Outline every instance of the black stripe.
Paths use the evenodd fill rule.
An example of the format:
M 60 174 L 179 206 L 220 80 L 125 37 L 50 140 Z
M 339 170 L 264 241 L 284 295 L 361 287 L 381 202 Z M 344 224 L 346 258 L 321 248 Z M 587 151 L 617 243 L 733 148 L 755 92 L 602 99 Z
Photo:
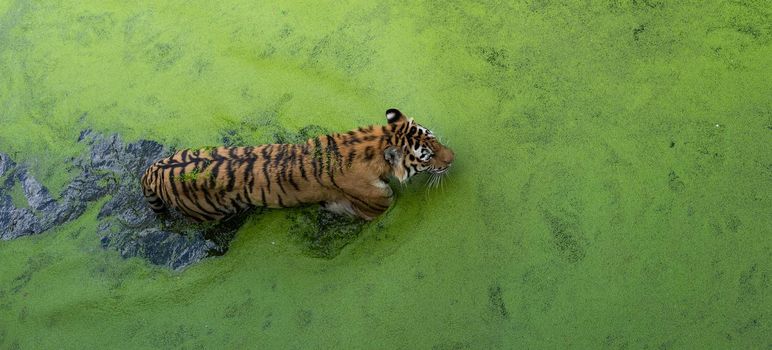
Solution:
M 207 221 L 212 221 L 217 220 L 222 217 L 222 215 L 212 216 L 211 216 L 207 214 L 201 214 L 205 219 Z
M 220 159 L 213 164 L 213 166 L 210 177 L 209 182 L 209 188 L 213 188 L 212 189 L 216 188 L 216 182 L 219 175 L 219 169 L 222 162 Z
M 175 206 L 186 215 L 194 219 L 201 219 L 200 217 L 196 217 L 197 213 L 182 202 L 181 198 L 177 189 L 177 185 L 174 180 L 175 175 L 173 169 L 169 169 L 169 173 L 168 177 L 169 181 L 169 185 L 172 189 L 172 193 L 175 196 L 171 198 L 174 202 Z M 185 190 L 183 186 L 183 191 Z
M 282 193 L 287 193 L 286 192 L 283 186 L 283 183 L 286 178 L 286 167 L 288 159 L 286 156 L 287 146 L 286 144 L 282 144 L 274 162 L 274 166 L 278 168 L 277 175 L 277 182 L 279 186 Z M 277 166 L 281 163 L 279 167 Z
M 254 185 L 254 176 L 253 176 L 250 181 L 247 187 L 249 191 L 248 193 L 248 197 L 247 197 L 250 204 L 254 204 L 252 201 L 252 196 Z
M 213 159 L 218 161 L 223 159 L 223 158 L 219 153 L 221 147 L 216 147 L 218 148 L 214 148 L 210 154 Z
M 169 203 L 165 197 L 165 190 L 164 188 L 165 186 L 163 178 L 164 177 L 164 173 L 162 168 L 158 167 L 156 171 L 158 173 L 160 173 L 157 180 L 154 183 L 154 189 L 155 193 L 159 195 L 168 205 Z
M 284 157 L 286 148 L 286 144 L 281 144 L 280 146 L 279 144 L 279 148 L 278 152 L 276 152 L 274 160 L 274 167 L 278 167 L 278 165 L 280 162 Z
M 211 220 L 211 217 L 205 214 L 217 214 L 209 212 L 202 207 L 200 205 L 196 199 L 192 196 L 188 187 L 187 181 L 184 180 L 185 172 L 183 168 L 178 176 L 183 179 L 183 180 L 179 181 L 179 184 L 182 190 L 183 195 L 179 201 L 180 206 L 184 208 L 186 211 L 195 213 L 200 215 L 207 219 Z M 185 204 L 184 199 L 187 199 L 190 204 L 191 205 Z
M 194 191 L 198 190 L 198 185 L 197 185 L 200 172 L 199 168 L 198 167 L 198 159 L 197 159 L 193 161 L 193 172 L 197 172 L 195 178 L 193 178 L 190 182 L 189 187 L 193 189 Z M 192 156 L 191 159 L 193 159 Z
M 326 160 L 327 164 L 326 168 L 328 177 L 330 178 L 330 181 L 335 188 L 341 188 L 337 184 L 334 178 L 334 170 L 333 172 L 334 164 L 333 159 L 338 160 L 338 159 L 335 155 L 336 151 L 337 152 L 334 148 L 338 146 L 332 140 L 332 136 L 326 135 L 328 142 L 327 141 L 328 147 L 324 153 L 324 157 Z
M 233 160 L 228 161 L 228 166 L 227 170 L 228 182 L 226 189 L 227 192 L 232 192 L 235 185 L 236 176 L 235 175 L 233 169 L 233 163 L 237 161 L 235 159 Z
M 238 209 L 237 211 L 240 211 L 246 207 L 245 199 L 240 195 L 242 194 L 237 194 L 237 197 L 235 198 L 236 204 L 235 204 Z
M 172 190 L 173 195 L 176 197 L 178 197 L 178 190 L 177 190 L 174 178 L 175 178 L 174 171 L 173 169 L 168 169 L 169 171 L 167 178 L 168 178 L 169 184 Z
M 187 209 L 184 211 L 187 216 L 190 217 L 196 221 L 199 222 L 214 220 L 214 218 L 208 215 L 201 213 L 198 212 L 194 210 L 187 210 Z
M 301 175 L 301 176 L 304 180 L 308 181 L 305 168 L 305 162 L 304 157 L 305 151 L 304 151 L 307 145 L 303 145 L 303 150 L 299 153 L 298 158 L 298 164 Z
M 228 192 L 223 188 L 216 192 L 215 193 L 215 197 L 216 199 L 224 208 L 228 206 L 226 200 L 230 192 Z
M 152 176 L 152 181 L 151 185 L 153 190 L 156 194 L 160 192 L 160 188 L 162 183 L 161 179 L 163 172 L 163 170 L 158 166 L 153 165 L 156 168 L 154 168 Z
M 356 156 L 356 151 L 352 149 L 349 153 L 347 158 L 347 162 L 346 166 L 350 168 L 353 164 L 353 162 Z
M 233 211 L 228 214 L 234 214 L 242 210 L 243 208 L 240 203 L 240 202 L 235 199 L 231 199 L 231 207 L 235 208 L 234 209 Z
M 244 185 L 244 190 L 243 190 L 246 201 L 250 204 L 252 204 L 251 199 L 251 193 L 252 186 L 254 179 L 253 180 L 252 170 L 256 159 L 251 156 L 246 159 L 247 165 L 245 171 L 243 183 Z
M 344 139 L 343 144 L 346 146 L 358 144 L 362 142 L 358 137 L 353 135 L 354 134 L 349 134 L 353 136 L 351 136 Z
M 175 169 L 184 168 L 190 165 L 192 163 L 190 162 L 183 163 L 181 162 L 177 162 L 173 164 L 158 164 L 157 166 L 161 167 L 165 169 Z
M 349 198 L 353 199 L 374 211 L 383 211 L 387 209 L 389 208 L 387 207 L 383 207 L 379 205 L 373 203 L 373 204 L 367 202 L 349 193 L 344 192 L 344 193 L 348 199 Z
M 372 146 L 367 146 L 365 150 L 364 159 L 367 161 L 369 161 L 373 159 L 374 157 L 374 150 Z
M 332 154 L 335 158 L 335 163 L 337 163 L 338 169 L 342 174 L 343 170 L 343 157 L 340 152 L 337 143 L 334 138 L 328 135 L 327 134 L 328 142 L 328 150 L 333 153 Z M 332 165 L 329 167 L 332 168 Z
M 166 175 L 165 173 L 165 169 L 159 167 L 159 172 L 160 172 L 158 180 L 156 183 L 156 191 L 167 204 L 168 205 L 172 205 L 171 197 L 169 196 L 168 189 L 168 185 L 165 179 Z
M 300 189 L 298 185 L 295 181 L 293 177 L 293 169 L 291 168 L 289 172 L 289 174 L 288 179 L 290 184 L 294 187 L 296 191 L 299 191 Z
M 286 192 L 283 186 L 283 182 L 281 178 L 282 174 L 282 172 L 281 171 L 277 171 L 276 174 L 277 184 L 279 185 L 279 189 L 280 189 L 282 193 L 286 193 Z
M 219 213 L 221 212 L 221 208 L 217 205 L 216 206 L 210 197 L 210 193 L 207 188 L 203 188 L 202 192 L 203 192 L 205 201 L 215 212 Z
M 263 173 L 266 180 L 266 187 L 270 194 L 270 185 L 271 183 L 268 168 L 270 163 L 271 157 L 270 153 L 271 151 L 272 145 L 263 148 L 262 153 L 264 159 L 263 160 Z
M 280 207 L 285 208 L 286 208 L 286 207 L 283 202 L 282 199 L 281 195 L 279 194 L 277 194 L 278 199 L 278 203 Z
M 321 144 L 318 138 L 313 138 L 314 146 L 312 158 L 311 162 L 313 170 L 313 175 L 317 182 L 321 184 L 321 178 L 320 180 L 321 172 L 321 168 L 324 164 L 318 164 L 318 161 L 320 161 L 322 156 L 321 151 Z
M 214 219 L 215 218 L 221 215 L 221 210 L 212 204 L 207 197 L 208 193 L 205 189 L 202 191 L 198 191 L 197 195 L 195 199 L 190 197 L 187 197 L 191 200 L 191 204 L 196 207 L 193 209 L 198 209 L 197 211 L 211 218 L 213 217 L 209 215 L 213 215 Z M 210 206 L 214 210 L 205 209 L 200 200 L 202 192 L 204 195 L 204 199 Z
M 288 180 L 289 176 L 287 171 L 292 169 L 295 159 L 295 145 L 289 145 L 287 150 L 286 150 L 281 172 L 284 179 Z

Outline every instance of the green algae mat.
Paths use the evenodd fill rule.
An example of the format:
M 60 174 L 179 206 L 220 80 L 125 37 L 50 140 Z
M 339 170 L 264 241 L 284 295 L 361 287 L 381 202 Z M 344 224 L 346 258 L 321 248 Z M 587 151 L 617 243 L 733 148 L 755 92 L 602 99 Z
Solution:
M 248 217 L 224 255 L 205 259 L 182 270 L 172 270 L 101 247 L 97 231 L 99 207 L 107 198 L 89 204 L 82 216 L 39 234 L 0 242 L 0 349 L 92 348 L 443 349 L 583 348 L 594 349 L 763 349 L 772 346 L 770 284 L 772 209 L 772 6 L 766 1 L 554 1 L 300 2 L 215 2 L 5 1 L 0 1 L 0 148 L 57 196 L 79 172 L 68 163 L 87 150 L 78 140 L 83 130 L 120 135 L 125 141 L 153 140 L 170 147 L 265 143 L 312 126 L 336 131 L 385 122 L 383 111 L 394 106 L 435 132 L 456 151 L 456 164 L 441 189 L 426 190 L 421 177 L 404 187 L 394 186 L 399 198 L 388 213 L 359 229 L 329 257 L 309 252 L 315 243 L 347 234 L 335 228 L 311 241 L 297 227 L 316 224 L 301 210 L 271 210 Z M 22 207 L 24 190 L 16 186 L 6 193 Z

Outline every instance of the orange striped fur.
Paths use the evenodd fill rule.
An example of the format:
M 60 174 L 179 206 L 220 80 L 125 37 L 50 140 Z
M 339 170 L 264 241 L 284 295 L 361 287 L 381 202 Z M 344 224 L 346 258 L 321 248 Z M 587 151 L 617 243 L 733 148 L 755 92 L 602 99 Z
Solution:
M 145 198 L 155 212 L 161 212 L 171 207 L 198 221 L 221 220 L 254 206 L 277 208 L 319 203 L 329 210 L 370 220 L 386 211 L 393 201 L 393 192 L 388 184 L 388 176 L 394 176 L 403 182 L 417 173 L 427 171 L 437 174 L 444 174 L 452 163 L 454 155 L 450 149 L 440 144 L 431 132 L 393 108 L 386 112 L 388 124 L 383 126 L 371 126 L 339 134 L 323 135 L 299 144 L 271 144 L 252 147 L 220 147 L 208 149 L 188 149 L 179 151 L 169 157 L 157 161 L 147 169 L 141 181 Z

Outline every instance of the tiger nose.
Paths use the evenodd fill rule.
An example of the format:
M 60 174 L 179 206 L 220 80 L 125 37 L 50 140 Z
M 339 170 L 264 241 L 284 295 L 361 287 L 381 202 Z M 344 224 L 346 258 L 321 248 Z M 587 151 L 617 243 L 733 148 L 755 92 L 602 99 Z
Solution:
M 454 153 L 452 150 L 448 149 L 448 150 L 445 161 L 446 163 L 451 164 L 454 160 Z

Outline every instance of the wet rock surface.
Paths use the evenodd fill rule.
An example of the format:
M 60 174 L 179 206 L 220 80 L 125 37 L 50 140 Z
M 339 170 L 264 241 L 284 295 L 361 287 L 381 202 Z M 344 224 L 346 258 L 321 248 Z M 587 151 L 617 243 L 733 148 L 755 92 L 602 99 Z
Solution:
M 109 190 L 109 186 L 102 186 L 100 176 L 90 177 L 85 173 L 80 174 L 63 192 L 60 200 L 54 200 L 47 188 L 35 179 L 23 165 L 16 165 L 7 154 L 0 154 L 0 168 L 2 175 L 5 179 L 0 190 L 0 229 L 0 239 L 6 240 L 39 233 L 49 229 L 56 225 L 64 223 L 80 216 L 85 210 L 87 203 L 107 194 Z M 10 195 L 11 190 L 17 183 L 21 185 L 28 207 L 17 208 Z
M 98 215 L 99 223 L 96 232 L 99 236 L 102 247 L 116 250 L 124 257 L 142 257 L 154 264 L 167 266 L 173 269 L 181 269 L 206 257 L 225 253 L 231 240 L 249 213 L 243 214 L 219 223 L 195 224 L 173 211 L 162 217 L 157 217 L 147 206 L 141 193 L 139 180 L 144 169 L 155 160 L 172 152 L 154 141 L 142 140 L 127 145 L 117 135 L 105 136 L 86 130 L 81 133 L 78 141 L 87 144 L 90 149 L 88 153 L 71 161 L 80 174 L 62 191 L 60 199 L 54 199 L 45 186 L 35 179 L 23 165 L 18 165 L 6 154 L 0 153 L 0 213 L 0 239 L 7 240 L 40 233 L 77 218 L 84 213 L 89 204 L 108 195 L 113 195 L 101 208 Z M 14 204 L 10 192 L 17 183 L 21 184 L 28 207 L 19 207 Z

